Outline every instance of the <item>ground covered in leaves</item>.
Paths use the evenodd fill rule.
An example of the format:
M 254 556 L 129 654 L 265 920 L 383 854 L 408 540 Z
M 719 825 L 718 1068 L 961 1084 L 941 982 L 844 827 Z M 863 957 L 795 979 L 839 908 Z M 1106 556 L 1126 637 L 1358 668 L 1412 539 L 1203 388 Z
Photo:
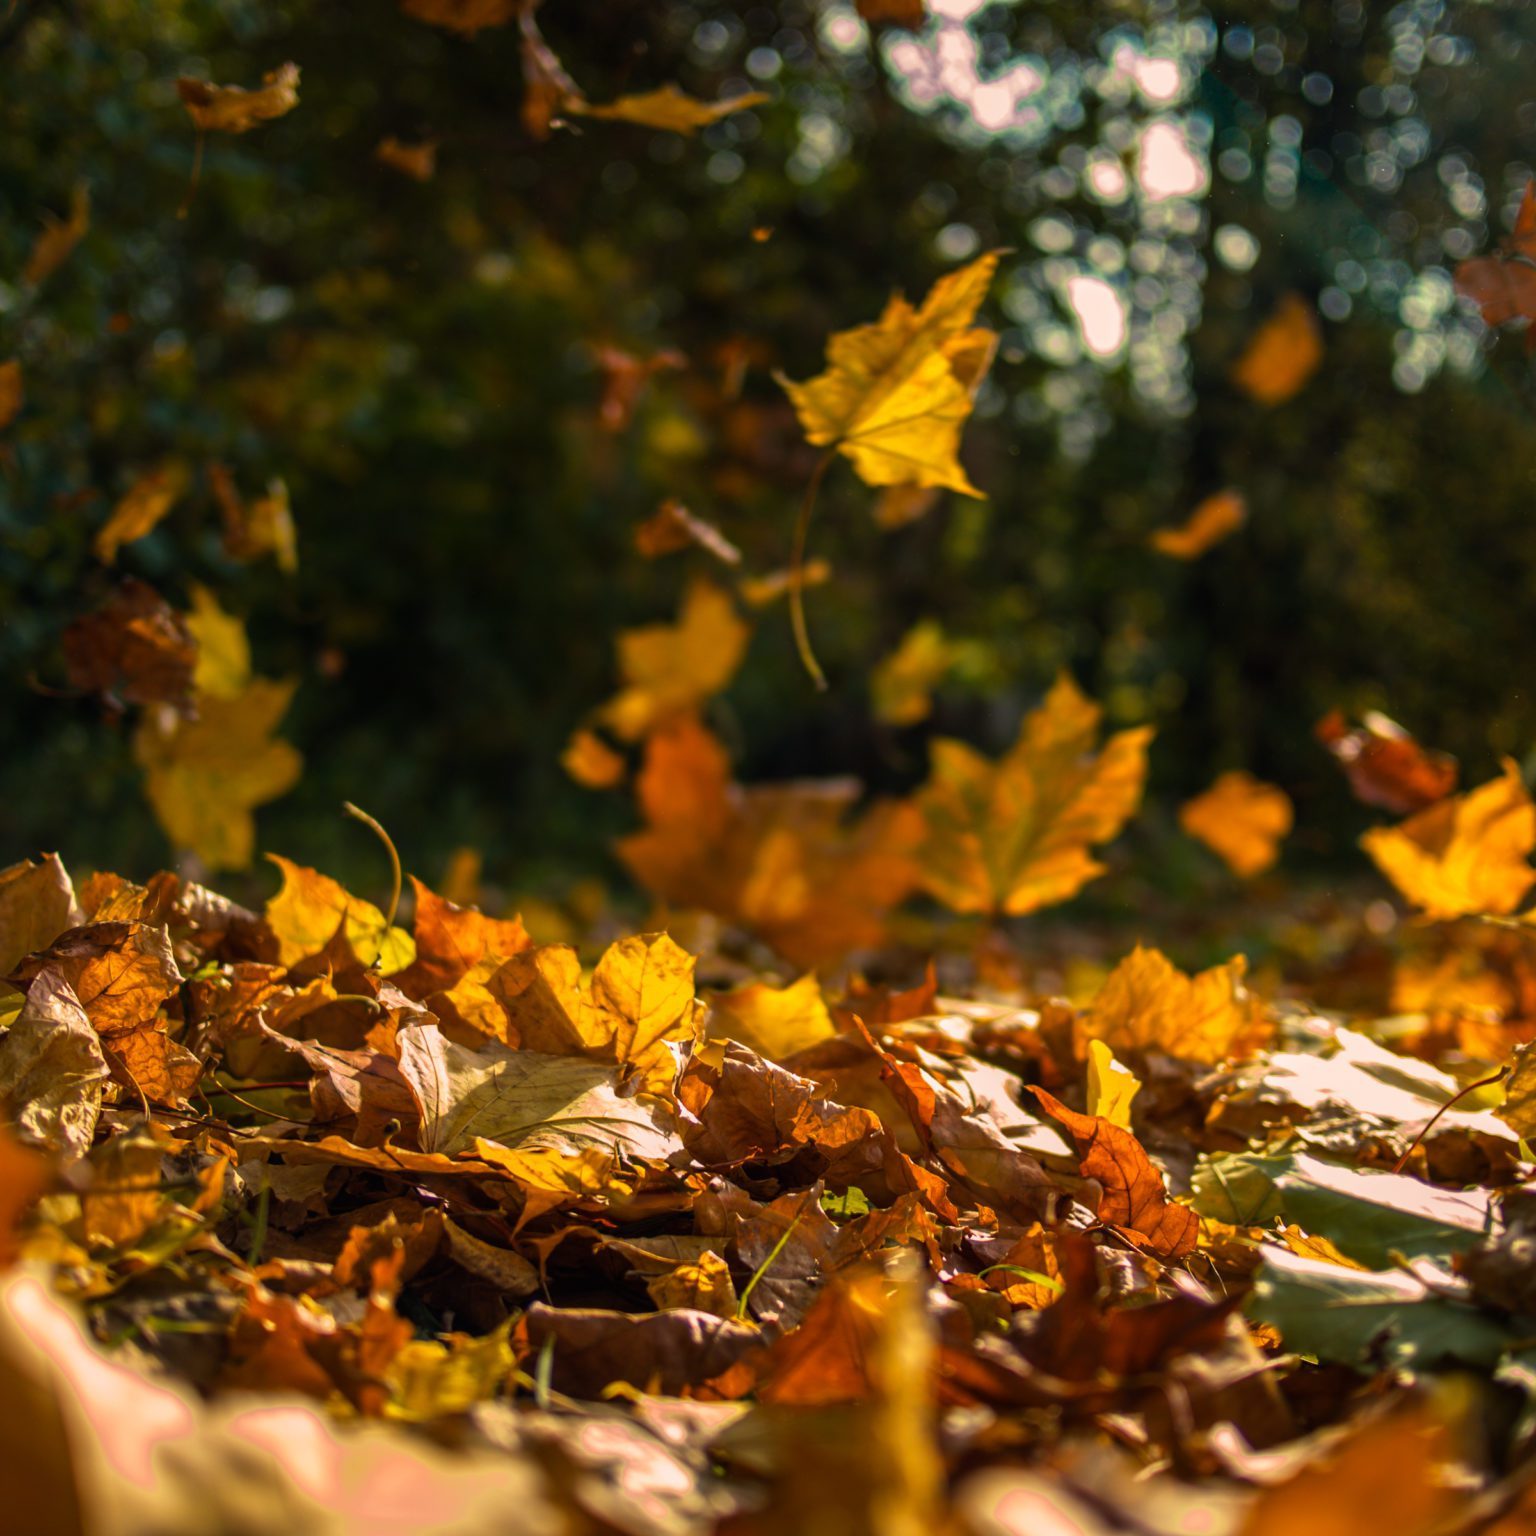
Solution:
M 942 994 L 932 966 L 893 985 L 751 975 L 726 947 L 698 961 L 664 932 L 618 938 L 593 963 L 411 882 L 408 927 L 313 870 L 279 859 L 282 887 L 259 913 L 167 872 L 141 886 L 41 859 L 0 874 L 7 1272 L 0 1294 L 0 1410 L 33 1531 L 613 1531 L 642 1536 L 731 1531 L 1191 1532 L 1529 1530 L 1536 1506 L 1526 1487 L 1536 1373 L 1536 1217 L 1525 1136 L 1536 1124 L 1518 1000 L 1531 989 L 1528 941 L 1512 919 L 1413 929 L 1401 943 L 1342 949 L 1310 979 L 1337 998 L 1376 984 L 1386 963 L 1404 1011 L 1375 1019 L 1247 991 L 1242 959 L 1188 977 L 1152 948 L 1125 955 L 1086 1002 L 1025 995 L 994 960 L 956 964 L 974 996 Z M 1450 820 L 1486 790 L 1442 803 Z

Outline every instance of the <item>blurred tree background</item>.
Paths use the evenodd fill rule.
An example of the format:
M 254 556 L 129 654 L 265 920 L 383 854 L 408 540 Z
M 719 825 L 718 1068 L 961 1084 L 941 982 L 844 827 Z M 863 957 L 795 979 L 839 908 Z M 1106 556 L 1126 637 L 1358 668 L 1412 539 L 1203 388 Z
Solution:
M 932 0 L 920 30 L 873 24 L 843 3 L 545 0 L 539 24 L 592 101 L 672 83 L 708 100 L 759 89 L 771 98 L 690 136 L 577 117 L 540 143 L 524 126 L 518 25 L 458 35 L 393 7 L 199 0 L 16 1 L 0 20 L 0 356 L 21 360 L 26 406 L 0 441 L 0 670 L 8 684 L 0 814 L 10 855 L 57 847 L 72 865 L 148 872 L 171 853 L 144 802 L 130 728 L 64 686 L 60 632 L 130 572 L 184 606 L 199 581 L 248 622 L 258 672 L 299 681 L 283 731 L 306 756 L 300 784 L 259 813 L 259 842 L 347 878 L 374 879 L 378 854 L 336 810 L 358 799 L 390 828 L 412 867 L 434 874 L 460 845 L 478 849 L 493 880 L 520 890 L 618 874 L 607 844 L 632 821 L 625 801 L 574 785 L 559 766 L 568 734 L 615 685 L 614 636 L 669 617 L 707 554 L 641 559 L 633 529 L 671 496 L 720 527 L 759 575 L 785 566 L 797 503 L 814 464 L 772 371 L 802 379 L 820 368 L 825 339 L 989 247 L 1009 249 L 983 317 L 1003 334 L 964 452 L 982 501 L 948 493 L 920 520 L 886 531 L 845 464 L 828 476 L 811 542 L 833 573 L 807 600 L 831 691 L 817 695 L 797 662 L 782 601 L 758 612 L 750 655 L 714 714 L 746 781 L 837 772 L 895 791 L 921 778 L 931 731 L 998 749 L 1063 666 L 1106 705 L 1111 725 L 1156 724 L 1152 792 L 1166 806 L 1237 765 L 1286 787 L 1298 804 L 1295 858 L 1328 867 L 1364 824 L 1311 733 L 1325 710 L 1381 708 L 1464 760 L 1469 783 L 1536 741 L 1536 700 L 1520 679 L 1531 632 L 1521 595 L 1536 588 L 1536 406 L 1519 337 L 1494 341 L 1452 287 L 1453 268 L 1506 233 L 1536 158 L 1532 12 L 1520 4 L 1250 0 L 1226 4 Z M 1233 386 L 1229 370 L 1260 322 L 1294 292 L 1321 315 L 1323 364 L 1296 397 L 1267 408 Z M 924 723 L 898 729 L 871 718 L 870 672 L 924 618 L 973 646 Z M 175 90 L 179 75 L 250 85 L 290 58 L 302 67 L 299 107 L 246 136 L 197 139 Z M 228 559 L 207 467 L 222 462 L 245 497 L 286 481 L 298 529 L 298 571 Z M 190 485 L 167 519 L 106 568 L 91 551 L 95 533 L 135 477 L 172 457 L 190 466 Z M 1247 525 L 1197 562 L 1161 558 L 1146 539 L 1227 486 L 1247 498 Z M 19 277 L 40 227 L 89 188 L 91 226 L 68 261 L 38 286 Z M 646 381 L 626 422 L 604 424 L 604 348 L 682 358 Z M 419 181 L 375 157 L 386 137 L 437 144 L 435 176 Z

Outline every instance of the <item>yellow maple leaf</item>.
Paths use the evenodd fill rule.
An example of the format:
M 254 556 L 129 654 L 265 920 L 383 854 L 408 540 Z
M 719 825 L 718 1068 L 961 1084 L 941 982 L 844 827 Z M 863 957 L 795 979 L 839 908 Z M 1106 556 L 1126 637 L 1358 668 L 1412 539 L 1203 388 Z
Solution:
M 623 740 L 637 740 L 662 721 L 689 711 L 727 686 L 743 658 L 751 629 L 740 617 L 726 592 L 702 578 L 692 583 L 686 592 L 677 624 L 649 625 L 621 633 L 618 642 L 619 669 L 625 687 L 598 712 L 600 717 Z
M 46 215 L 44 227 L 35 240 L 22 274 L 22 282 L 35 287 L 45 281 L 68 257 L 90 228 L 90 197 L 88 184 L 80 180 L 72 189 L 69 216 L 63 220 Z
M 1193 560 L 1240 528 L 1247 518 L 1246 500 L 1240 492 L 1228 488 L 1204 498 L 1194 509 L 1182 525 L 1157 529 L 1150 535 L 1149 543 L 1157 552 L 1179 560 Z
M 927 827 L 917 855 L 923 882 L 931 894 L 958 913 L 1022 914 L 1069 898 L 1105 869 L 1087 850 L 1115 837 L 1139 804 L 1146 771 L 1146 751 L 1153 729 L 1144 726 L 1114 734 L 1096 754 L 1101 710 L 1063 673 L 1041 707 L 1024 719 L 1016 745 L 995 763 L 962 742 L 940 738 L 931 745 L 931 776 L 915 800 Z
M 1484 914 L 1506 915 L 1518 906 L 1536 877 L 1527 857 L 1536 845 L 1536 812 L 1514 760 L 1504 759 L 1502 776 L 1467 793 L 1442 800 L 1393 827 L 1372 829 L 1361 837 L 1361 845 L 1403 896 L 1433 920 Z
M 184 491 L 187 481 L 187 470 L 180 462 L 173 461 L 139 476 L 115 505 L 107 521 L 96 534 L 93 547 L 98 558 L 108 564 L 114 563 L 120 548 L 145 536 L 165 517 Z
M 894 726 L 909 726 L 925 720 L 932 711 L 932 691 L 956 669 L 981 660 L 982 652 L 975 642 L 952 639 L 935 620 L 923 620 L 908 631 L 896 649 L 875 666 L 870 679 L 872 708 L 876 719 Z
M 958 461 L 959 438 L 996 347 L 996 333 L 970 324 L 992 281 L 1000 253 L 991 252 L 935 283 L 920 309 L 894 294 L 879 321 L 834 334 L 827 344 L 828 369 L 803 384 L 780 378 L 810 443 L 835 449 L 849 459 L 862 480 L 873 486 L 946 487 L 979 497 Z
M 596 105 L 580 100 L 567 102 L 567 109 L 592 118 L 624 121 L 647 127 L 688 135 L 733 113 L 764 103 L 770 99 L 765 92 L 752 92 L 708 102 L 692 97 L 670 83 L 651 91 L 622 96 L 611 103 Z
M 1129 1130 L 1131 1126 L 1131 1104 L 1143 1085 L 1135 1073 L 1118 1060 L 1102 1039 L 1090 1039 L 1088 1045 L 1086 1114 L 1105 1119 L 1122 1129 Z
M 290 61 L 264 74 L 262 86 L 255 89 L 218 85 L 187 77 L 178 78 L 177 91 L 188 114 L 199 131 L 243 134 L 263 122 L 282 117 L 298 105 L 299 67 Z
M 1323 344 L 1317 318 L 1310 304 L 1298 294 L 1288 293 L 1281 298 L 1271 315 L 1259 326 L 1231 370 L 1232 382 L 1262 406 L 1277 406 L 1298 393 L 1320 365 L 1323 357 Z
M 1285 792 L 1240 770 L 1221 774 L 1208 790 L 1186 802 L 1179 811 L 1179 822 L 1184 831 L 1210 848 L 1241 878 L 1251 878 L 1271 866 L 1278 856 L 1280 844 L 1289 833 L 1293 823 L 1293 807 Z
M 1192 976 L 1173 966 L 1160 951 L 1139 946 L 1112 971 L 1083 1019 L 1085 1034 L 1118 1052 L 1139 1053 L 1154 1050 L 1195 1062 L 1216 1063 L 1250 1047 L 1267 1033 L 1259 1002 L 1243 986 L 1247 960 L 1241 955 Z
M 388 975 L 403 969 L 416 958 L 415 941 L 403 930 L 389 925 L 381 909 L 349 892 L 332 878 L 275 854 L 266 856 L 282 872 L 283 885 L 266 904 L 265 919 L 279 941 L 279 962 L 288 967 L 320 953 L 340 937 L 363 965 L 378 963 L 381 972 Z
M 0 363 L 0 430 L 8 426 L 21 409 L 24 399 L 22 369 L 19 361 L 13 358 Z
M 198 652 L 193 677 L 194 690 L 199 697 L 237 698 L 251 681 L 251 656 L 249 642 L 242 622 L 222 609 L 214 595 L 199 583 L 191 587 L 193 607 L 185 616 L 186 626 L 197 642 Z
M 185 721 L 168 709 L 146 711 L 134 741 L 135 756 L 146 772 L 146 792 L 159 823 L 175 847 L 192 850 L 211 868 L 248 868 L 254 855 L 254 808 L 285 793 L 299 779 L 303 759 L 289 743 L 271 738 L 291 699 L 296 684 L 256 678 L 239 694 L 226 698 L 210 695 L 199 700 L 197 719 Z
M 837 1034 L 814 972 L 783 988 L 757 981 L 711 997 L 706 1033 L 710 1039 L 729 1039 L 739 1041 L 766 1058 L 777 1061 Z

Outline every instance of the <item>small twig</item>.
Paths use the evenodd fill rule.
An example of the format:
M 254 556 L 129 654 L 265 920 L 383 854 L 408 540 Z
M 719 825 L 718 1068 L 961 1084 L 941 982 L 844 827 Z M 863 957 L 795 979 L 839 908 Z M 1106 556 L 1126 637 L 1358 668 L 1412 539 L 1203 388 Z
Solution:
M 1401 1173 L 1412 1154 L 1426 1138 L 1435 1125 L 1455 1104 L 1475 1090 L 1502 1082 L 1512 1071 L 1511 1066 L 1505 1065 L 1492 1075 L 1467 1084 L 1443 1104 L 1424 1125 L 1394 1164 L 1390 1171 L 1395 1174 Z
M 819 460 L 808 483 L 796 521 L 790 569 L 789 601 L 792 627 L 797 651 L 803 665 L 819 691 L 827 691 L 828 683 L 816 657 L 810 641 L 804 607 L 805 553 L 811 517 L 822 481 L 835 456 L 835 448 L 829 448 Z

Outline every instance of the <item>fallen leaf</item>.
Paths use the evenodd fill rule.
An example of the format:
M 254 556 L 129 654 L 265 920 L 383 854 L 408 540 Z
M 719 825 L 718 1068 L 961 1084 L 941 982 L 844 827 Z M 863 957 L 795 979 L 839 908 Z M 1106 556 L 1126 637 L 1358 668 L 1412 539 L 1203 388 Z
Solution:
M 1298 294 L 1289 293 L 1282 296 L 1272 312 L 1256 330 L 1230 372 L 1233 384 L 1259 404 L 1271 408 L 1287 401 L 1299 393 L 1320 366 L 1323 358 L 1323 342 L 1317 318 L 1310 304 Z
M 931 745 L 931 774 L 915 800 L 928 834 L 916 853 L 922 880 L 929 892 L 956 912 L 1019 915 L 1069 898 L 1105 869 L 1087 850 L 1116 836 L 1140 802 L 1150 726 L 1117 733 L 1095 754 L 1101 711 L 1063 674 L 1041 707 L 1024 719 L 1016 745 L 994 764 L 962 742 L 938 738 Z
M 200 132 L 244 133 L 264 122 L 284 116 L 298 105 L 299 66 L 290 61 L 264 74 L 262 86 L 253 90 L 237 86 L 222 86 L 184 76 L 177 80 L 177 92 L 189 116 Z
M 69 216 L 64 221 L 45 214 L 44 228 L 36 238 L 22 273 L 22 282 L 35 287 L 40 285 L 61 266 L 90 228 L 90 192 L 87 182 L 77 181 L 72 189 Z
M 1118 1061 L 1102 1039 L 1091 1039 L 1088 1044 L 1087 1087 L 1087 1113 L 1091 1117 L 1104 1119 L 1120 1129 L 1129 1131 L 1131 1127 L 1131 1104 L 1144 1084 L 1130 1069 Z
M 1171 558 L 1186 561 L 1195 559 L 1242 527 L 1247 517 L 1247 502 L 1240 492 L 1228 489 L 1213 494 L 1200 501 L 1182 525 L 1154 530 L 1149 539 L 1152 549 Z
M 374 155 L 378 162 L 418 182 L 426 183 L 435 176 L 438 144 L 433 139 L 411 144 L 391 135 L 382 139 L 375 148 Z
M 1341 713 L 1335 710 L 1318 722 L 1314 734 L 1342 766 L 1354 795 L 1362 802 L 1402 816 L 1421 810 L 1450 794 L 1456 786 L 1459 766 L 1453 756 L 1421 747 L 1407 731 L 1381 713 L 1368 710 L 1358 728 L 1350 729 Z
M 1515 761 L 1505 758 L 1501 777 L 1466 793 L 1442 799 L 1393 828 L 1373 828 L 1360 838 L 1361 845 L 1404 898 L 1434 920 L 1480 914 L 1506 915 L 1518 906 L 1536 877 L 1527 857 L 1536 845 L 1536 813 Z
M 43 949 L 81 920 L 71 879 L 58 855 L 50 852 L 36 861 L 24 860 L 0 870 L 0 976 L 10 974 L 25 956 Z
M 1273 865 L 1279 855 L 1279 846 L 1293 826 L 1293 809 L 1289 797 L 1277 787 L 1258 780 L 1243 770 L 1221 774 L 1208 790 L 1186 802 L 1179 810 L 1180 828 L 1215 852 L 1240 878 L 1251 878 Z
M 1119 1053 L 1157 1052 L 1210 1065 L 1253 1048 L 1268 1032 L 1260 1003 L 1243 987 L 1247 961 L 1242 955 L 1192 976 L 1179 971 L 1159 951 L 1138 946 L 1111 972 L 1082 1021 L 1084 1031 Z
M 733 1319 L 737 1316 L 737 1297 L 729 1265 L 716 1253 L 705 1251 L 696 1261 L 683 1264 L 647 1281 L 647 1293 L 658 1310 L 687 1309 L 705 1312 L 720 1318 Z
M 759 105 L 770 99 L 766 93 L 751 91 L 712 102 L 701 101 L 686 94 L 673 85 L 667 84 L 651 91 L 623 96 L 610 103 L 595 105 L 584 101 L 567 103 L 568 109 L 591 118 L 623 121 L 643 126 L 688 135 L 733 113 Z
M 100 1112 L 101 1093 L 110 1073 L 97 1035 L 66 978 L 44 972 L 32 984 L 18 1018 L 0 1039 L 0 1099 L 6 1115 L 27 1141 L 75 1160 L 89 1152 Z
M 340 941 L 361 966 L 376 966 L 384 976 L 403 970 L 416 958 L 416 946 L 410 935 L 388 924 L 384 914 L 372 904 L 347 892 L 339 883 L 313 869 L 296 864 L 278 855 L 266 855 L 282 874 L 282 887 L 265 905 L 265 922 L 277 938 L 280 963 L 290 967 L 326 951 L 333 941 Z
M 914 309 L 902 296 L 892 296 L 880 321 L 835 334 L 827 344 L 828 370 L 804 384 L 780 378 L 810 443 L 838 451 L 849 459 L 862 480 L 873 486 L 947 487 L 979 497 L 957 459 L 960 434 L 995 351 L 996 334 L 971 323 L 991 283 L 1000 255 L 993 251 L 935 283 L 921 309 Z
M 463 906 L 440 897 L 413 875 L 411 881 L 415 899 L 413 933 L 416 955 L 409 969 L 395 973 L 394 983 L 410 995 L 425 999 L 428 994 L 451 989 L 472 971 L 488 962 L 501 962 L 534 946 L 520 918 L 491 919 L 472 906 Z
M 712 996 L 705 1029 L 708 1039 L 735 1039 L 772 1061 L 782 1061 L 800 1050 L 832 1037 L 836 1031 L 816 977 L 813 972 L 782 988 L 758 981 Z

